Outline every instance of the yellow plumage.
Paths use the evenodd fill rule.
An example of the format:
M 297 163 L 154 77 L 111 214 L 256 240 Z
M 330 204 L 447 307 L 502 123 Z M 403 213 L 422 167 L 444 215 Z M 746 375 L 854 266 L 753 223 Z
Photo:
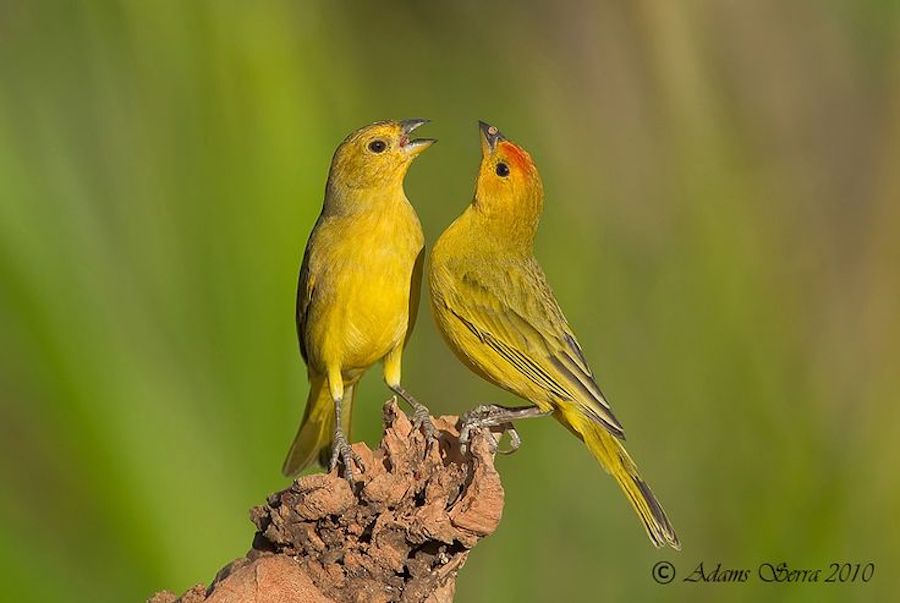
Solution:
M 543 205 L 543 188 L 536 168 L 526 152 L 506 139 L 494 128 L 482 123 L 482 156 L 473 203 L 440 237 L 433 250 L 428 274 L 433 311 L 440 332 L 460 360 L 483 378 L 531 402 L 543 413 L 551 413 L 586 444 L 597 460 L 615 478 L 640 517 L 654 545 L 679 547 L 679 542 L 666 515 L 622 445 L 623 430 L 594 379 L 593 374 L 533 254 L 533 242 Z
M 379 122 L 365 127 L 348 136 L 337 149 L 331 165 L 322 212 L 308 240 L 299 276 L 296 321 L 301 353 L 307 364 L 310 389 L 303 420 L 283 466 L 283 474 L 293 476 L 331 451 L 333 441 L 349 436 L 354 387 L 366 369 L 383 359 L 385 380 L 391 388 L 400 391 L 402 349 L 415 321 L 419 297 L 423 236 L 420 223 L 404 192 L 402 182 L 413 159 L 434 141 L 409 139 L 410 132 L 425 120 Z M 337 425 L 336 409 L 340 407 L 341 425 Z

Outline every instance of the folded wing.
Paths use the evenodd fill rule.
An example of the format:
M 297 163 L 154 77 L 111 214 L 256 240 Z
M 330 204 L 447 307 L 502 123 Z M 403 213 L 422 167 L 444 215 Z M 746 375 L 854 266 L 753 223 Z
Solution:
M 537 261 L 523 263 L 509 263 L 505 270 L 491 269 L 489 279 L 474 271 L 465 271 L 456 281 L 448 299 L 448 287 L 442 292 L 447 310 L 497 356 L 531 382 L 548 393 L 552 402 L 568 402 L 576 404 L 585 415 L 603 426 L 616 437 L 624 439 L 624 431 L 599 387 L 577 341 L 559 307 Z

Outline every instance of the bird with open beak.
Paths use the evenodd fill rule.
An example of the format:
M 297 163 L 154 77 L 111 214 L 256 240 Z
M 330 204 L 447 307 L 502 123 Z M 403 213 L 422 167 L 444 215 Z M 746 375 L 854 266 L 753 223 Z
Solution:
M 482 155 L 473 201 L 439 238 L 430 256 L 429 279 L 433 313 L 438 327 L 448 345 L 464 364 L 488 381 L 528 401 L 530 405 L 514 408 L 486 404 L 467 414 L 461 429 L 460 441 L 465 442 L 471 429 L 505 424 L 518 419 L 552 415 L 587 445 L 601 466 L 615 478 L 641 520 L 653 544 L 680 548 L 679 541 L 662 507 L 642 478 L 623 444 L 624 430 L 598 385 L 572 329 L 561 310 L 533 253 L 533 245 L 543 206 L 543 187 L 535 163 L 523 148 L 508 140 L 496 127 L 480 121 Z
M 310 389 L 303 419 L 282 468 L 284 475 L 293 477 L 315 461 L 334 469 L 341 461 L 345 476 L 352 480 L 354 454 L 349 445 L 351 413 L 357 383 L 367 369 L 381 360 L 384 364 L 384 379 L 389 387 L 414 408 L 415 422 L 433 437 L 428 411 L 401 386 L 401 361 L 403 350 L 415 322 L 420 290 L 424 238 L 418 218 L 404 191 L 403 181 L 413 160 L 436 141 L 432 139 L 412 139 L 411 134 L 428 120 L 379 121 L 353 132 L 338 146 L 331 163 L 322 211 L 308 239 L 300 271 L 296 307 L 296 323 L 301 355 L 307 365 Z

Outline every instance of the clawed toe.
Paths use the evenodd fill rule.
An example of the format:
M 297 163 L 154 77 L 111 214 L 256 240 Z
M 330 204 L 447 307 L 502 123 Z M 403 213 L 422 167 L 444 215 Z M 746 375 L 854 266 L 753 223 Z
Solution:
M 415 429 L 423 431 L 428 440 L 432 441 L 437 439 L 437 432 L 432 422 L 430 414 L 428 410 L 425 406 L 420 406 L 415 409 L 413 417 L 413 425 Z
M 520 448 L 522 440 L 520 435 L 515 427 L 512 423 L 507 423 L 502 425 L 501 438 L 503 434 L 509 434 L 510 438 L 510 444 L 508 449 L 500 449 L 498 444 L 497 453 L 504 455 L 510 455 L 516 452 Z
M 334 471 L 337 469 L 339 462 L 343 465 L 345 478 L 352 483 L 354 480 L 354 463 L 359 469 L 363 467 L 362 459 L 358 453 L 350 446 L 345 437 L 341 434 L 334 439 L 330 464 L 330 471 Z
M 459 439 L 461 451 L 463 455 L 467 454 L 469 444 L 473 430 L 485 428 L 491 425 L 490 417 L 496 407 L 488 404 L 486 405 L 479 405 L 462 415 L 460 423 L 460 432 Z
M 463 455 L 467 454 L 473 430 L 495 427 L 499 427 L 501 436 L 507 432 L 510 436 L 510 447 L 503 450 L 499 449 L 499 440 L 494 440 L 493 451 L 505 455 L 515 453 L 521 447 L 521 437 L 513 424 L 509 419 L 510 409 L 492 404 L 482 404 L 467 412 L 462 416 L 460 424 L 460 434 L 459 438 L 461 451 Z
M 431 413 L 427 407 L 416 400 L 410 393 L 400 386 L 397 385 L 392 387 L 393 391 L 401 397 L 413 410 L 413 418 L 412 422 L 415 430 L 420 430 L 424 433 L 429 447 L 438 441 L 437 431 L 434 426 L 431 419 Z

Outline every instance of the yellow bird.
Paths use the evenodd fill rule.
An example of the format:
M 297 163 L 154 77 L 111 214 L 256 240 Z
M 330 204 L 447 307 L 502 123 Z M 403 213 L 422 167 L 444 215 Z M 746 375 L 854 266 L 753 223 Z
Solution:
M 410 133 L 428 120 L 413 120 L 375 122 L 352 133 L 338 146 L 331 163 L 322 211 L 308 239 L 300 271 L 296 307 L 296 324 L 301 354 L 307 365 L 310 389 L 303 419 L 281 470 L 291 478 L 316 461 L 333 469 L 341 459 L 347 477 L 352 478 L 351 460 L 355 459 L 348 442 L 355 385 L 366 370 L 378 361 L 384 362 L 384 379 L 389 387 L 414 407 L 417 424 L 429 429 L 428 411 L 401 386 L 401 356 L 415 321 L 420 291 L 424 237 L 417 215 L 404 193 L 403 180 L 413 160 L 436 141 L 432 139 L 410 139 Z
M 533 243 L 543 206 L 543 190 L 540 176 L 528 153 L 504 137 L 496 128 L 481 122 L 482 156 L 473 202 L 439 238 L 430 257 L 429 280 L 433 311 L 440 332 L 460 360 L 481 377 L 532 403 L 529 407 L 510 408 L 494 405 L 483 406 L 470 413 L 465 422 L 463 440 L 472 428 L 506 424 L 512 420 L 551 414 L 585 443 L 599 463 L 615 478 L 636 511 L 654 545 L 681 548 L 677 537 L 661 505 L 643 480 L 623 445 L 624 431 L 598 386 L 576 339 L 551 290 L 533 252 Z

